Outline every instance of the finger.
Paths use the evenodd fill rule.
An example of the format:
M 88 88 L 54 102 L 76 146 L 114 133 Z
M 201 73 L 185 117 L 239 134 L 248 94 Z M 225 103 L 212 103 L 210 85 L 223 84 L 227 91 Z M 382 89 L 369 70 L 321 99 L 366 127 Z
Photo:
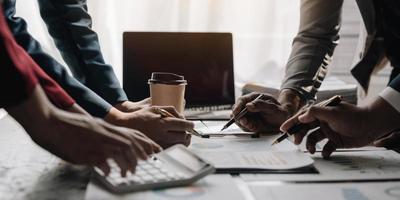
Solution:
M 148 159 L 148 155 L 150 155 L 154 154 L 155 150 L 153 147 L 152 143 L 146 140 L 139 138 L 135 141 L 134 147 L 135 145 L 135 149 L 139 149 L 139 151 L 143 151 L 140 153 L 142 153 L 146 156 L 140 158 L 145 160 Z
M 172 131 L 189 131 L 193 130 L 194 126 L 194 123 L 186 120 L 174 118 L 164 118 L 160 120 L 163 122 L 164 122 L 165 130 Z
M 159 108 L 163 109 L 170 113 L 175 117 L 183 119 L 183 115 L 179 113 L 178 112 L 175 108 L 176 107 L 170 106 L 160 106 Z
M 108 145 L 104 145 L 103 148 L 104 154 L 106 158 L 110 158 L 114 160 L 117 164 L 119 167 L 121 171 L 121 176 L 126 176 L 127 169 L 128 170 L 133 171 L 136 169 L 134 168 L 136 165 L 136 158 L 134 155 L 132 158 L 131 154 L 128 158 L 127 153 L 128 150 L 129 152 L 129 149 L 124 150 L 121 148 L 116 146 Z M 105 162 L 105 159 L 103 162 L 99 162 L 101 163 Z
M 257 124 L 257 120 L 256 118 L 244 117 L 239 120 L 238 121 L 237 123 L 239 127 L 240 127 L 244 130 L 248 132 L 251 132 L 256 131 L 256 126 L 257 128 L 256 122 Z
M 294 138 L 294 144 L 298 145 L 301 144 L 302 140 L 303 142 L 303 139 L 306 135 L 308 131 L 304 129 L 301 130 L 297 133 L 295 133 L 293 134 Z
M 131 171 L 134 175 L 136 167 L 137 163 L 137 157 L 135 151 L 132 149 L 128 149 L 130 150 L 126 150 L 124 154 L 125 157 L 128 162 L 128 167 L 129 171 Z M 144 158 L 146 159 L 149 157 Z
M 189 146 L 191 142 L 191 135 L 190 134 L 186 134 L 185 138 L 184 139 L 184 143 L 182 143 L 186 146 Z
M 259 93 L 249 93 L 251 94 L 247 94 L 240 97 L 234 105 L 232 109 L 232 113 L 235 117 L 243 108 L 244 110 L 245 105 L 249 102 L 253 101 L 255 99 L 259 96 Z
M 168 134 L 168 136 L 164 139 L 168 141 L 168 144 L 172 145 L 173 144 L 183 144 L 185 145 L 191 142 L 187 140 L 191 138 L 192 137 L 188 137 L 188 134 L 186 132 L 178 131 L 169 131 Z
M 334 113 L 332 107 L 328 107 L 312 106 L 304 113 L 299 116 L 298 119 L 301 123 L 310 123 L 317 120 L 328 122 L 335 118 Z
M 118 146 L 125 147 L 129 147 L 131 144 L 131 142 L 127 139 L 119 135 L 111 133 L 108 130 L 107 133 L 102 135 L 103 137 L 101 139 L 102 142 L 105 143 Z
M 130 129 L 125 129 L 125 134 L 122 133 L 124 132 L 121 132 L 124 136 L 125 137 L 130 140 L 131 144 L 131 148 L 128 148 L 134 151 L 135 157 L 136 155 L 140 158 L 145 160 L 146 159 L 147 159 L 149 154 L 152 154 L 152 151 L 149 144 L 147 141 L 142 138 L 138 136 L 136 136 L 137 131 Z M 149 149 L 150 147 L 150 150 L 147 149 Z
M 109 175 L 111 170 L 108 164 L 106 163 L 108 162 L 102 162 L 102 163 L 95 165 L 95 166 L 101 170 L 104 174 L 104 176 L 108 176 Z
M 377 147 L 385 147 L 389 149 L 396 148 L 398 148 L 400 145 L 400 133 L 396 132 L 397 133 L 392 133 L 374 142 L 374 145 Z
M 280 127 L 280 130 L 283 132 L 288 132 L 289 129 L 295 125 L 299 123 L 298 116 L 299 115 L 294 115 L 294 116 L 285 121 Z
M 235 122 L 238 127 L 240 128 L 244 131 L 248 132 L 252 131 L 248 128 L 247 120 L 245 118 L 245 117 Z
M 136 136 L 136 133 L 141 133 L 135 130 L 121 127 L 110 126 L 106 126 L 107 130 L 108 130 L 114 134 L 124 138 L 125 139 L 129 140 L 130 143 L 129 148 L 126 146 L 120 147 L 123 148 L 130 149 L 130 151 L 135 151 L 135 157 L 136 155 L 138 156 L 142 159 L 147 159 L 148 157 L 146 152 L 144 148 L 137 140 L 142 138 L 140 136 Z M 142 142 L 143 144 L 146 142 Z
M 142 146 L 144 150 L 147 155 L 152 155 L 152 154 L 160 152 L 162 150 L 161 146 L 157 144 L 157 143 L 152 140 L 148 138 L 135 137 L 135 141 L 136 139 L 140 146 Z
M 337 148 L 333 141 L 329 140 L 325 145 L 323 148 L 322 153 L 323 158 L 325 159 L 329 159 L 329 158 L 331 155 L 336 149 Z
M 150 139 L 145 139 L 145 144 L 147 144 L 148 148 L 149 149 L 145 148 L 145 149 L 148 154 L 149 155 L 160 152 L 162 151 L 162 147 L 152 140 Z
M 134 143 L 135 150 L 142 159 L 147 159 L 147 155 L 154 154 L 152 153 L 161 151 L 161 147 L 144 134 L 137 130 L 122 127 L 108 126 L 107 128 L 117 134 L 125 138 L 130 140 L 130 142 Z
M 385 147 L 389 144 L 390 144 L 393 138 L 396 137 L 395 134 L 396 133 L 392 133 L 390 134 L 385 136 L 375 141 L 374 140 L 374 144 L 373 142 L 374 146 L 379 147 Z
M 262 112 L 268 114 L 273 114 L 280 110 L 278 106 L 279 104 L 272 103 L 271 101 L 267 101 L 259 99 L 246 104 L 246 108 L 251 112 Z
M 129 164 L 128 164 L 129 162 L 124 155 L 124 153 L 123 152 L 119 152 L 121 153 L 112 156 L 112 157 L 119 167 L 121 171 L 121 175 L 122 177 L 126 177 L 127 170 L 129 169 Z
M 135 130 L 133 136 L 134 134 L 134 138 L 139 140 L 140 138 L 140 141 L 143 141 L 150 145 L 151 148 L 153 152 L 157 153 L 158 152 L 162 151 L 162 147 L 155 142 L 147 136 L 141 132 L 137 130 Z
M 132 146 L 129 151 L 129 152 L 133 152 L 135 157 L 137 156 L 141 159 L 146 160 L 148 159 L 148 155 L 150 155 L 154 153 L 154 151 L 149 146 L 151 145 L 146 145 L 149 143 L 143 142 L 145 141 L 140 142 L 133 138 L 132 139 Z
M 316 150 L 315 146 L 316 146 L 317 143 L 326 138 L 326 137 L 319 127 L 318 129 L 314 131 L 307 136 L 306 147 L 308 151 L 312 154 L 314 154 Z
M 145 105 L 150 105 L 151 103 L 151 98 L 150 97 L 145 99 L 144 99 L 138 102 L 138 104 L 144 105 L 147 106 Z
M 152 139 L 151 143 L 152 141 L 153 148 L 155 153 L 158 153 L 162 151 L 163 149 L 161 146 L 154 141 Z
M 277 99 L 273 96 L 269 94 L 265 93 L 263 93 L 261 98 L 260 99 L 271 102 L 271 103 L 279 105 L 280 104 Z
M 320 124 L 320 128 L 321 130 L 330 141 L 335 144 L 336 148 L 344 148 L 345 146 L 345 145 L 342 139 L 341 135 L 333 131 L 329 126 L 329 125 L 323 122 L 321 123 Z

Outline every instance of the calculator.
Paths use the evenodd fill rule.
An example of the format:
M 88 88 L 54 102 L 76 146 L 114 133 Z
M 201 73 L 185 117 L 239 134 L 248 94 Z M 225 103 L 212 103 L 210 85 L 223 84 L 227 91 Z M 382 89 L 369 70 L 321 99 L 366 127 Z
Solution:
M 193 183 L 209 174 L 213 173 L 215 169 L 212 165 L 201 158 L 181 144 L 175 145 L 157 154 L 145 161 L 139 159 L 135 174 L 128 172 L 125 178 L 120 175 L 120 169 L 115 162 L 111 160 L 108 162 L 111 169 L 109 176 L 104 176 L 104 173 L 99 169 L 94 167 L 94 178 L 112 192 L 117 193 L 122 193 L 153 189 L 157 189 L 187 185 Z

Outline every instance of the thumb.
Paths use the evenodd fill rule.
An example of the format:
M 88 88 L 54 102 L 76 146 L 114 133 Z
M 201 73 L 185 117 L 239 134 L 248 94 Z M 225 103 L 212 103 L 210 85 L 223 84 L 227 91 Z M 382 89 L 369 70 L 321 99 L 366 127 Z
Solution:
M 333 117 L 332 108 L 328 107 L 311 106 L 304 114 L 301 114 L 298 118 L 299 122 L 304 123 L 310 123 L 317 120 L 327 122 L 333 119 Z

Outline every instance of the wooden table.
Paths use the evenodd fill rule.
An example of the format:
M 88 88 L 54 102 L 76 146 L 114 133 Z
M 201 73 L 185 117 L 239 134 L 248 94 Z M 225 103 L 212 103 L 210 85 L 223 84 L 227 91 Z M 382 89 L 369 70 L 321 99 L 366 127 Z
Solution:
M 34 200 L 55 199 L 73 199 L 75 200 L 84 199 L 86 186 L 89 180 L 90 174 L 88 169 L 84 167 L 79 167 L 68 164 L 44 150 L 33 142 L 21 126 L 10 116 L 6 116 L 0 120 L 0 199 L 30 199 Z

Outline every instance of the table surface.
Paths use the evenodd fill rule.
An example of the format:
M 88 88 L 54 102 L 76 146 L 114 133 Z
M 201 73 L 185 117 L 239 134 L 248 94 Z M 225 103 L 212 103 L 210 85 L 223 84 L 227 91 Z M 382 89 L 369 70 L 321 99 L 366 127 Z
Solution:
M 89 168 L 73 166 L 64 162 L 58 158 L 52 155 L 34 143 L 19 124 L 9 116 L 0 119 L 0 195 L 1 199 L 61 199 L 73 199 L 75 200 L 84 199 L 86 187 L 90 177 Z
M 77 200 L 85 198 L 86 189 L 90 178 L 90 169 L 86 167 L 71 165 L 54 156 L 34 143 L 29 136 L 19 124 L 10 116 L 6 116 L 0 120 L 0 200 L 15 199 L 72 199 Z M 242 187 L 241 190 L 246 199 L 252 199 L 247 187 Z M 240 177 L 237 182 L 243 182 Z

